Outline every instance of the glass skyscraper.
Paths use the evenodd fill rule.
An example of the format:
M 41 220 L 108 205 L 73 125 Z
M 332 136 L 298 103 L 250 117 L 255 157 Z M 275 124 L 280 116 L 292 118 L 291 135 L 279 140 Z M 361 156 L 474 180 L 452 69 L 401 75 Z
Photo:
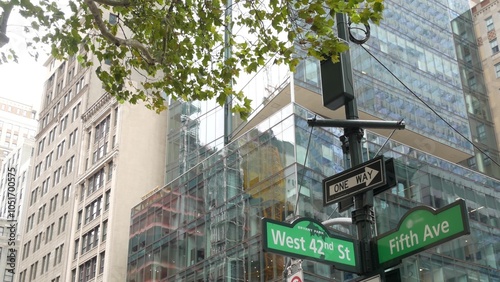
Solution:
M 339 213 L 335 205 L 323 207 L 322 180 L 347 168 L 340 141 L 341 128 L 308 128 L 307 119 L 313 117 L 342 118 L 343 110 L 331 111 L 321 105 L 320 63 L 311 59 L 303 61 L 294 75 L 272 65 L 240 84 L 247 95 L 254 98 L 255 111 L 247 123 L 230 118 L 214 103 L 173 103 L 169 110 L 169 128 L 167 150 L 166 186 L 142 201 L 132 210 L 127 281 L 282 281 L 288 257 L 262 251 L 261 221 L 262 217 L 284 221 L 296 216 L 311 217 L 321 222 L 330 218 L 350 216 L 349 212 Z M 351 45 L 355 90 L 361 118 L 396 120 L 405 119 L 408 130 L 395 133 L 393 138 L 386 143 L 388 131 L 366 132 L 363 144 L 363 160 L 372 159 L 379 150 L 385 157 L 394 158 L 396 170 L 396 185 L 375 198 L 376 230 L 380 234 L 395 228 L 404 213 L 415 206 L 424 205 L 440 208 L 460 198 L 466 201 L 472 234 L 461 237 L 405 259 L 393 272 L 403 281 L 499 281 L 500 241 L 500 181 L 457 164 L 476 157 L 473 146 L 449 127 L 386 70 L 385 66 L 416 94 L 458 131 L 470 140 L 475 134 L 471 117 L 474 113 L 472 101 L 481 95 L 480 69 L 465 62 L 464 45 L 474 52 L 474 45 L 467 40 L 472 30 L 467 1 L 416 1 L 386 1 L 385 19 L 380 26 L 371 28 L 372 37 L 363 47 Z M 337 270 L 328 265 L 304 260 L 302 264 L 306 281 L 347 281 L 354 278 L 354 274 Z M 345 236 L 356 235 L 353 227 L 338 226 L 333 232 Z M 496 143 L 487 148 L 489 153 L 496 153 Z M 470 78 L 475 73 L 476 84 Z M 228 135 L 224 133 L 227 128 L 232 132 Z

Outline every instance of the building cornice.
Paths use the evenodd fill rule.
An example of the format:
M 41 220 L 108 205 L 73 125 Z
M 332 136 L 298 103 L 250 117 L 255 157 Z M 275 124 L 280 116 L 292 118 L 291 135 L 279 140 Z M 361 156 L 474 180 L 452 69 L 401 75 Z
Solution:
M 86 128 L 94 123 L 96 119 L 98 119 L 102 114 L 110 109 L 112 104 L 115 102 L 112 98 L 114 98 L 107 92 L 99 98 L 94 104 L 89 107 L 89 109 L 82 114 L 82 120 L 84 124 L 84 128 Z
M 499 0 L 495 0 L 491 1 L 490 0 L 486 0 L 479 3 L 473 7 L 471 9 L 474 20 L 478 15 L 485 13 L 489 11 L 493 8 L 498 6 L 498 4 Z

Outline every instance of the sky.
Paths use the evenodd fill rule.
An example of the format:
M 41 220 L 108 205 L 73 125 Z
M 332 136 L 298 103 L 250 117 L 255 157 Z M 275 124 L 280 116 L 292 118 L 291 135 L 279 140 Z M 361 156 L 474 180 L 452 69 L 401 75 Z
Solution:
M 45 78 L 45 70 L 40 62 L 36 62 L 32 60 L 27 59 L 22 61 L 18 64 L 14 63 L 4 64 L 0 65 L 0 96 L 18 102 L 33 106 L 34 109 L 38 111 L 43 89 L 43 85 Z
M 7 34 L 11 41 L 5 46 L 0 49 L 5 52 L 10 48 L 15 50 L 19 57 L 19 63 L 10 62 L 6 64 L 0 64 L 0 96 L 11 100 L 33 106 L 35 110 L 39 111 L 41 98 L 43 91 L 43 85 L 46 78 L 46 72 L 43 64 L 47 57 L 44 55 L 37 61 L 29 55 L 26 49 L 25 33 L 23 30 L 23 25 L 26 21 L 14 12 L 9 19 L 9 25 L 7 29 Z

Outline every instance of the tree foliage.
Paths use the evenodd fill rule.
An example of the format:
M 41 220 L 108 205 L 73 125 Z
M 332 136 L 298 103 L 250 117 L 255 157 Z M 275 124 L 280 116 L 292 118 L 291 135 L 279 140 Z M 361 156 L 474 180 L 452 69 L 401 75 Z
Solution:
M 192 100 L 216 99 L 221 105 L 231 96 L 234 102 L 232 109 L 244 118 L 250 113 L 250 100 L 231 86 L 240 74 L 255 72 L 270 60 L 277 64 L 287 64 L 293 71 L 301 58 L 297 54 L 304 54 L 320 59 L 331 58 L 336 61 L 339 53 L 348 48 L 334 33 L 335 13 L 346 13 L 354 23 L 379 22 L 383 8 L 383 0 L 156 0 L 71 0 L 63 5 L 51 0 L 40 0 L 37 5 L 27 0 L 0 0 L 0 6 L 3 10 L 1 20 L 0 35 L 4 35 L 9 12 L 14 7 L 19 7 L 21 15 L 32 20 L 31 26 L 26 28 L 40 32 L 28 43 L 31 47 L 40 44 L 50 44 L 52 56 L 62 59 L 79 54 L 81 49 L 96 56 L 101 65 L 96 67 L 96 72 L 106 90 L 120 101 L 129 101 L 133 103 L 143 99 L 150 108 L 161 112 L 165 107 L 165 94 L 175 99 Z M 140 85 L 131 83 L 131 75 L 139 74 Z M 84 57 L 79 57 L 79 61 L 86 66 L 92 63 Z M 116 16 L 116 22 L 109 22 L 109 12 Z M 2 52 L 3 61 L 7 56 Z

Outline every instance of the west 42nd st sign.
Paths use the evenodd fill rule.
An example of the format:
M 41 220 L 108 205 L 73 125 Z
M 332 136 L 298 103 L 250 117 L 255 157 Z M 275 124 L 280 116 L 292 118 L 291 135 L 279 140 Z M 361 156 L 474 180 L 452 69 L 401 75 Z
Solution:
M 357 241 L 352 239 L 344 238 L 330 234 L 328 230 L 319 222 L 313 219 L 307 218 L 300 218 L 291 223 L 279 222 L 271 219 L 263 218 L 263 250 L 292 257 L 313 260 L 323 263 L 334 265 L 336 269 L 352 272 L 360 273 L 360 266 L 357 255 L 358 245 Z
M 397 228 L 379 236 L 374 240 L 378 251 L 378 262 L 385 267 L 389 267 L 399 263 L 402 258 L 409 256 L 458 237 L 470 233 L 466 208 L 464 200 L 459 200 L 438 210 L 425 206 L 416 207 L 408 211 L 400 221 Z
M 324 206 L 337 202 L 365 191 L 386 185 L 386 181 L 385 162 L 383 156 L 371 160 L 323 180 L 323 187 L 324 197 L 323 195 Z

